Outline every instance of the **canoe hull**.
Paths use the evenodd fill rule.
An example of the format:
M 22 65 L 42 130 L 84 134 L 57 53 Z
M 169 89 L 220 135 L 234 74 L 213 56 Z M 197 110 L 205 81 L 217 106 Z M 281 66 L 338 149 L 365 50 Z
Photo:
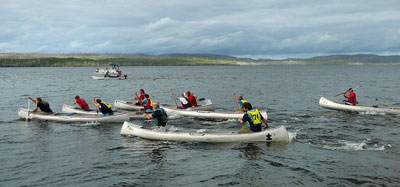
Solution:
M 400 108 L 379 107 L 368 106 L 356 105 L 358 106 L 348 105 L 342 104 L 334 102 L 323 97 L 321 97 L 319 101 L 319 105 L 324 108 L 329 109 L 342 111 L 361 112 L 381 113 L 390 114 L 400 114 Z
M 183 115 L 181 116 L 188 117 L 196 118 L 209 119 L 240 119 L 243 117 L 244 113 L 232 113 L 219 112 L 205 111 L 200 111 L 184 110 L 175 108 L 171 108 L 166 106 L 162 106 L 162 107 L 169 115 L 176 114 Z M 261 114 L 266 120 L 267 118 L 267 111 L 263 110 L 259 112 L 261 113 Z
M 200 142 L 211 142 L 215 143 L 236 142 L 288 142 L 290 141 L 288 132 L 284 126 L 279 126 L 281 127 L 266 130 L 261 132 L 241 134 L 237 134 L 232 132 L 228 133 L 218 133 L 220 134 L 212 133 L 184 132 L 166 132 L 156 131 L 144 129 L 139 126 L 129 122 L 124 122 L 120 134 L 128 136 L 136 136 L 141 138 L 153 140 L 170 141 Z
M 130 117 L 128 113 L 124 114 L 116 114 L 109 116 L 86 115 L 70 115 L 72 116 L 55 113 L 56 114 L 46 114 L 39 112 L 32 113 L 28 115 L 28 110 L 23 108 L 19 108 L 18 111 L 18 115 L 20 119 L 31 119 L 49 121 L 70 122 L 102 122 L 111 123 L 129 121 Z
M 64 104 L 62 108 L 62 112 L 65 113 L 74 113 L 78 114 L 95 115 L 101 115 L 101 113 L 94 110 L 87 111 L 83 110 L 83 109 L 68 105 Z M 120 112 L 114 111 L 114 114 L 119 114 L 128 113 L 130 117 L 131 120 L 141 120 L 148 119 L 142 114 L 136 114 L 133 112 L 126 111 L 122 112 L 122 111 Z
M 62 108 L 62 112 L 65 113 L 71 113 L 84 114 L 97 115 L 100 113 L 95 110 L 91 110 L 87 111 L 80 108 L 79 108 L 72 106 L 64 104 L 63 104 Z
M 120 100 L 115 100 L 114 102 L 114 106 L 117 108 L 121 109 L 137 111 L 144 110 L 144 107 L 142 106 L 136 105 L 131 102 L 124 101 Z
M 114 106 L 117 108 L 121 109 L 137 111 L 145 109 L 143 107 L 143 106 L 136 105 L 131 102 L 124 101 L 120 100 L 115 100 L 114 102 Z M 209 99 L 207 99 L 199 103 L 199 106 L 194 107 L 190 107 L 186 109 L 181 109 L 183 110 L 202 111 L 215 111 L 215 107 Z M 173 108 L 177 109 L 176 105 L 168 104 L 162 104 L 162 106 L 167 106 L 165 107 Z

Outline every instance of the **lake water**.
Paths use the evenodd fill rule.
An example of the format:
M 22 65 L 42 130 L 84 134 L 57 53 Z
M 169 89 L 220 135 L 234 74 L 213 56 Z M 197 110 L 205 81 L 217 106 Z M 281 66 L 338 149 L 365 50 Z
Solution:
M 128 74 L 128 80 L 94 80 L 90 77 L 94 71 L 94 67 L 72 68 L 0 68 L 0 74 L 2 110 L 0 114 L 0 186 L 187 186 L 353 186 L 357 185 L 376 186 L 400 186 L 400 117 L 395 115 L 373 114 L 358 114 L 327 110 L 320 107 L 318 101 L 321 96 L 340 102 L 343 96 L 333 97 L 351 87 L 355 88 L 359 104 L 400 107 L 400 79 L 398 66 L 278 66 L 223 66 L 167 67 L 121 67 L 122 72 Z M 17 111 L 19 107 L 28 108 L 27 96 L 40 97 L 49 102 L 53 111 L 60 112 L 62 104 L 71 104 L 75 95 L 79 95 L 89 102 L 93 96 L 110 103 L 117 99 L 132 101 L 134 91 L 144 88 L 155 99 L 165 103 L 174 103 L 170 92 L 181 93 L 189 89 L 200 97 L 211 98 L 218 110 L 233 111 L 236 107 L 232 99 L 232 91 L 242 95 L 258 109 L 268 109 L 269 126 L 274 127 L 285 124 L 289 132 L 296 135 L 296 140 L 289 143 L 230 143 L 219 144 L 152 141 L 119 135 L 122 124 L 68 123 L 44 122 L 18 120 Z M 236 131 L 242 127 L 236 120 L 220 121 L 209 121 L 180 118 L 169 121 L 168 127 L 187 130 L 211 129 L 217 131 Z M 152 121 L 132 121 L 143 126 L 153 126 Z M 35 107 L 31 101 L 29 108 Z

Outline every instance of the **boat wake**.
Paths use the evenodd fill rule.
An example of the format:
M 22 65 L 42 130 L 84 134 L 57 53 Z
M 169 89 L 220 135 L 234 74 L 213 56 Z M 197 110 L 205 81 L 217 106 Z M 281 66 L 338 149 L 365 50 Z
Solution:
M 338 143 L 338 145 L 324 145 L 323 148 L 331 150 L 346 150 L 355 151 L 364 150 L 381 151 L 385 150 L 385 147 L 391 147 L 391 145 L 389 144 L 385 145 L 371 144 L 370 145 L 369 140 L 364 140 L 361 142 L 354 142 L 343 140 L 339 140 Z
M 178 119 L 184 117 L 178 113 L 174 112 L 171 112 L 169 113 L 168 114 L 169 119 Z
M 386 113 L 380 112 L 371 111 L 367 111 L 365 112 L 359 112 L 359 114 L 364 115 L 383 115 L 381 116 L 386 115 Z
M 303 129 L 296 129 L 296 131 L 294 132 L 288 132 L 289 138 L 289 142 L 295 141 L 296 139 L 297 133 Z
M 79 123 L 72 125 L 75 126 L 86 127 L 84 126 L 88 127 L 92 126 L 96 126 L 100 125 L 100 123 L 96 121 L 93 122 Z

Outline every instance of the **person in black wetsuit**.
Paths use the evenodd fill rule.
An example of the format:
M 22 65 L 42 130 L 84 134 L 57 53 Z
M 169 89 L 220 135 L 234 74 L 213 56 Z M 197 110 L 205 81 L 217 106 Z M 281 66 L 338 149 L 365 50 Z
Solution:
M 37 106 L 37 107 L 31 111 L 27 112 L 29 113 L 33 113 L 37 111 L 39 109 L 43 112 L 51 114 L 52 113 L 54 112 L 50 109 L 50 106 L 48 102 L 44 101 L 40 98 L 39 97 L 35 99 L 34 99 L 30 97 L 27 98 L 29 99 L 38 105 Z

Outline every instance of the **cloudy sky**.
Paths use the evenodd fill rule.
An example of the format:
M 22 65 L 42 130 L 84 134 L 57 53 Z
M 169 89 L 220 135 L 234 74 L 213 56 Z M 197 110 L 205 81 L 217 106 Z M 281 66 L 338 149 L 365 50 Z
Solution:
M 144 53 L 153 55 L 171 53 L 208 53 L 257 58 L 262 57 L 304 57 L 325 54 L 338 54 L 371 53 L 383 55 L 400 54 L 400 0 L 388 0 L 338 0 L 334 1 L 314 0 L 262 0 L 258 1 L 212 0 L 148 0 L 144 1 L 128 0 L 1 0 L 0 9 L 0 53 L 9 52 L 79 53 Z

